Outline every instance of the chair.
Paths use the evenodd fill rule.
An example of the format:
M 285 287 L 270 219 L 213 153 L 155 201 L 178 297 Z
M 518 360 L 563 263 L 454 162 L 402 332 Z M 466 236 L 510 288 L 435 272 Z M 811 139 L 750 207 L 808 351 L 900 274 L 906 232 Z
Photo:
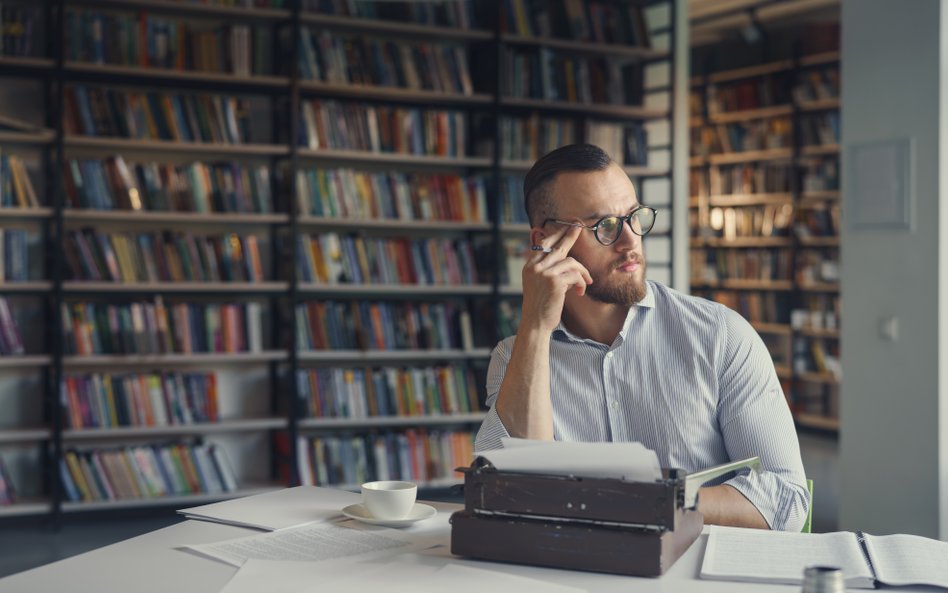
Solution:
M 813 506 L 813 479 L 807 479 L 807 485 L 809 496 L 808 514 L 804 525 L 801 531 L 803 533 L 811 533 L 812 524 Z

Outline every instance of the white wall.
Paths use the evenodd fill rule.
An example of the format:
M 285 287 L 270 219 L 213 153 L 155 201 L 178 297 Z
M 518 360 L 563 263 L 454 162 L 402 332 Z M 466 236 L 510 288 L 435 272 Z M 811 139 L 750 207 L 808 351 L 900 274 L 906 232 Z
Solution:
M 904 532 L 944 538 L 948 535 L 944 433 L 948 422 L 945 415 L 946 389 L 939 380 L 939 367 L 946 361 L 945 322 L 939 308 L 939 290 L 946 276 L 940 269 L 945 249 L 939 222 L 947 216 L 938 208 L 942 185 L 946 185 L 948 136 L 941 104 L 945 101 L 943 63 L 946 2 L 939 0 L 844 0 L 842 8 L 842 97 L 844 208 L 842 239 L 842 363 L 845 375 L 842 389 L 840 455 L 840 527 L 878 533 Z M 851 147 L 864 142 L 903 138 L 912 140 L 913 170 L 910 183 L 914 208 L 911 230 L 869 230 L 852 228 L 853 208 L 860 196 L 853 195 Z M 887 341 L 880 336 L 880 319 L 896 316 L 899 328 L 898 341 Z

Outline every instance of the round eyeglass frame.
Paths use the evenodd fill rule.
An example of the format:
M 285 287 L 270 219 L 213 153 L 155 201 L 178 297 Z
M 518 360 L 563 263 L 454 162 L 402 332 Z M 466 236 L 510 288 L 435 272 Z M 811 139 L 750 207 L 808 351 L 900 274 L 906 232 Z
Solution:
M 654 208 L 643 206 L 639 206 L 624 216 L 607 216 L 602 218 L 593 225 L 587 225 L 577 222 L 573 222 L 550 218 L 544 220 L 543 225 L 549 222 L 592 230 L 598 242 L 604 246 L 609 246 L 616 242 L 621 235 L 621 230 L 625 225 L 636 235 L 644 237 L 651 231 L 654 226 L 658 211 Z M 621 223 L 615 228 L 620 229 L 610 241 L 604 241 L 600 235 L 599 230 L 602 224 L 608 219 L 618 219 Z M 652 216 L 652 221 L 650 226 L 641 232 L 636 231 L 632 224 L 633 217 L 637 217 L 639 213 L 644 210 L 650 212 Z

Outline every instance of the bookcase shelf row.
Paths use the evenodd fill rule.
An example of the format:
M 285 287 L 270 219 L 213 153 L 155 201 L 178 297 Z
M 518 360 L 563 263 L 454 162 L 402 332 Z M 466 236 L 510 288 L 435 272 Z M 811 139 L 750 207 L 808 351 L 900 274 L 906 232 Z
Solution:
M 712 195 L 707 197 L 709 206 L 718 206 L 722 207 L 731 206 L 742 206 L 761 205 L 790 203 L 794 200 L 792 193 L 756 193 L 752 194 L 736 194 Z
M 363 418 L 303 418 L 298 421 L 299 427 L 303 429 L 326 429 L 361 428 L 404 426 L 439 426 L 452 423 L 465 424 L 481 423 L 487 414 L 483 412 L 462 414 L 430 414 L 423 416 L 374 416 Z
M 837 247 L 841 244 L 838 236 L 833 236 L 831 237 L 800 237 L 799 240 L 802 247 Z
M 727 279 L 718 281 L 692 281 L 692 286 L 700 288 L 722 288 L 740 290 L 757 290 L 788 291 L 793 290 L 793 282 L 788 280 L 761 280 L 739 279 Z
M 756 322 L 752 322 L 752 326 L 760 333 L 779 335 L 791 335 L 793 331 L 790 325 L 783 324 Z
M 36 515 L 49 513 L 52 509 L 52 504 L 50 501 L 40 502 L 20 501 L 18 498 L 18 502 L 11 505 L 0 506 L 0 517 L 10 517 Z
M 205 422 L 164 426 L 131 426 L 104 428 L 67 429 L 63 431 L 63 441 L 71 441 L 114 439 L 125 439 L 129 437 L 141 438 L 180 435 L 202 435 L 206 434 L 243 432 L 285 428 L 286 424 L 286 418 L 253 418 L 255 419 L 225 420 L 217 422 Z
M 143 222 L 155 224 L 169 224 L 178 225 L 183 224 L 212 225 L 261 225 L 280 224 L 284 225 L 289 223 L 289 215 L 284 213 L 265 214 L 245 213 L 209 213 L 148 211 L 142 210 L 132 211 L 110 210 L 89 210 L 65 209 L 62 214 L 65 221 L 98 222 Z
M 541 46 L 578 53 L 583 53 L 647 61 L 668 59 L 670 54 L 666 51 L 637 46 L 626 46 L 615 44 L 568 40 L 546 37 L 529 37 L 508 33 L 501 33 L 501 41 L 506 44 L 515 45 Z
M 791 149 L 787 148 L 774 148 L 776 149 L 757 150 L 719 154 L 715 154 L 706 156 L 696 156 L 690 157 L 689 162 L 690 166 L 694 167 L 703 166 L 708 164 L 712 165 L 735 164 L 760 161 L 780 161 L 784 160 L 789 161 L 793 159 L 793 153 Z
M 690 82 L 691 86 L 699 86 L 705 84 L 712 84 L 733 81 L 791 70 L 794 68 L 794 60 L 787 59 L 754 66 L 717 72 L 704 76 L 698 76 L 692 77 Z M 840 54 L 837 50 L 802 56 L 799 60 L 800 67 L 808 67 L 832 64 L 840 60 Z
M 478 231 L 489 231 L 493 226 L 489 223 L 458 221 L 375 219 L 337 218 L 309 216 L 298 216 L 297 221 L 298 226 L 302 228 L 313 228 L 359 230 L 368 229 L 399 230 L 442 231 L 455 232 Z
M 24 428 L 22 429 L 0 429 L 0 443 L 8 443 L 29 442 L 47 440 L 52 437 L 52 430 L 48 428 L 38 428 L 32 429 Z
M 63 512 L 70 513 L 131 508 L 170 506 L 188 506 L 255 495 L 273 491 L 285 487 L 280 484 L 264 484 L 246 484 L 241 488 L 235 491 L 228 492 L 165 496 L 158 498 L 135 498 L 115 500 L 106 500 L 87 502 L 63 502 L 62 507 Z
M 276 294 L 288 292 L 289 288 L 289 282 L 136 282 L 127 282 L 67 281 L 62 283 L 64 292 L 71 294 L 98 293 L 210 293 L 252 294 Z
M 724 124 L 791 115 L 795 106 L 788 104 L 761 108 L 710 114 L 707 119 L 707 123 L 714 124 Z M 797 102 L 796 107 L 803 112 L 810 112 L 839 109 L 840 100 L 836 98 Z M 705 123 L 702 118 L 692 117 L 689 124 L 692 128 L 701 126 Z
M 52 289 L 52 283 L 43 281 L 33 282 L 4 282 L 0 281 L 0 294 L 5 293 L 28 293 L 47 292 Z
M 693 247 L 738 248 L 775 247 L 791 247 L 793 242 L 792 238 L 786 237 L 740 237 L 732 238 L 711 237 L 707 238 L 692 238 L 689 244 Z
M 298 287 L 299 292 L 305 294 L 320 294 L 346 297 L 363 298 L 367 296 L 406 296 L 427 295 L 475 296 L 491 294 L 492 286 L 487 284 L 455 286 L 451 285 L 399 284 L 332 284 L 300 283 Z
M 287 9 L 278 8 L 246 7 L 229 6 L 222 4 L 184 2 L 168 0 L 67 0 L 67 6 L 132 10 L 146 10 L 150 12 L 169 14 L 177 14 L 198 17 L 208 17 L 245 20 L 254 22 L 265 21 L 278 21 L 288 19 L 292 16 L 292 12 Z
M 180 366 L 203 365 L 222 365 L 226 364 L 239 365 L 254 363 L 262 363 L 287 360 L 289 355 L 286 350 L 272 350 L 261 352 L 216 353 L 165 354 L 161 355 L 68 355 L 63 357 L 63 365 L 68 368 L 109 367 L 121 368 L 128 367 L 142 367 L 171 365 Z
M 297 355 L 298 359 L 303 362 L 361 364 L 378 364 L 408 362 L 423 362 L 437 360 L 458 360 L 487 359 L 490 355 L 490 348 L 475 348 L 470 350 L 450 349 L 415 350 L 380 350 L 366 351 L 344 350 L 320 351 L 299 351 Z

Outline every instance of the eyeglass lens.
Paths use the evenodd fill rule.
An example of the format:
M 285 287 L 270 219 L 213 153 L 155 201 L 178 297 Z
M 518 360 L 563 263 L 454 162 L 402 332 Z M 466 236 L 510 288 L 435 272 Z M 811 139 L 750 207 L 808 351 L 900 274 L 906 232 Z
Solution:
M 640 208 L 626 217 L 608 217 L 601 220 L 596 230 L 597 238 L 600 242 L 607 245 L 616 241 L 621 233 L 623 223 L 628 219 L 630 227 L 634 233 L 640 236 L 646 235 L 651 229 L 655 221 L 655 211 L 649 208 Z

